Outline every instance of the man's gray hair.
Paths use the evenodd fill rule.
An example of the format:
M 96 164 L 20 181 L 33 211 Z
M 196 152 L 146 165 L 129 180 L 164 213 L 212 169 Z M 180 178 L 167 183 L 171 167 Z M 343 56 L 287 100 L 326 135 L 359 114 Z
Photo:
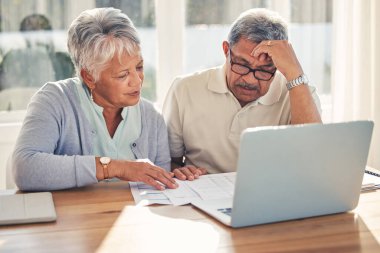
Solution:
M 285 21 L 278 13 L 261 8 L 257 8 L 255 9 L 251 9 L 244 12 L 235 20 L 228 35 L 228 41 L 231 47 L 239 41 L 242 37 L 251 41 L 255 43 L 259 43 L 264 40 L 288 40 L 287 25 Z
M 75 66 L 78 77 L 81 78 L 80 72 L 83 68 L 90 73 L 97 82 L 101 73 L 116 54 L 118 55 L 120 61 L 123 53 L 126 52 L 130 55 L 136 55 L 140 53 L 140 40 L 137 31 L 129 17 L 118 9 L 110 8 L 97 8 L 89 10 L 83 11 L 72 23 L 68 31 L 68 49 Z

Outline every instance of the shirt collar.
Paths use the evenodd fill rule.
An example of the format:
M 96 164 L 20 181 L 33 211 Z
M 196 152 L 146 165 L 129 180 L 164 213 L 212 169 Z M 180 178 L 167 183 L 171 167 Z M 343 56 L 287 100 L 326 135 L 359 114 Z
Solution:
M 228 93 L 229 91 L 226 80 L 226 66 L 225 64 L 223 65 L 218 67 L 210 74 L 208 82 L 208 89 L 211 91 L 218 93 Z
M 282 82 L 281 81 L 282 74 L 278 71 L 276 71 L 275 75 L 270 85 L 268 92 L 263 96 L 258 99 L 257 102 L 258 103 L 265 105 L 271 105 L 279 101 L 281 96 L 283 86 L 282 88 L 281 86 Z

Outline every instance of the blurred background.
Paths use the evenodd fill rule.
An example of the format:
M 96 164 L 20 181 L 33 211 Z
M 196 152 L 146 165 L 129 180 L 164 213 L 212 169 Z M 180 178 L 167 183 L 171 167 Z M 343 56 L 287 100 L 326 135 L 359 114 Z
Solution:
M 7 94 L 7 99 L 0 102 L 0 110 L 14 110 L 25 109 L 30 95 L 46 82 L 71 77 L 74 73 L 66 53 L 67 29 L 74 18 L 83 10 L 96 7 L 111 7 L 119 8 L 131 18 L 140 33 L 145 66 L 145 79 L 143 89 L 143 96 L 161 105 L 167 90 L 175 76 L 193 72 L 222 64 L 225 60 L 222 49 L 222 41 L 226 39 L 229 28 L 234 19 L 244 10 L 257 7 L 268 8 L 279 12 L 290 24 L 289 29 L 291 41 L 303 66 L 313 85 L 317 87 L 321 95 L 329 95 L 330 90 L 332 0 L 293 0 L 289 1 L 279 0 L 185 0 L 171 1 L 137 0 L 83 0 L 79 1 L 65 0 L 0 0 L 0 55 L 1 69 L 0 89 Z M 27 30 L 20 30 L 21 22 L 32 15 L 39 15 L 29 26 Z M 328 99 L 323 103 L 328 106 Z

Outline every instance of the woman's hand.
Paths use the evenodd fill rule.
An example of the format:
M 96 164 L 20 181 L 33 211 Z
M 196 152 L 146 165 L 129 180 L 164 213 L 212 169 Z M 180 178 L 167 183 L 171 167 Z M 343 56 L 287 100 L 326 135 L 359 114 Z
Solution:
M 174 174 L 163 169 L 148 162 L 128 161 L 121 161 L 118 165 L 118 172 L 117 177 L 122 180 L 131 181 L 143 182 L 154 187 L 159 190 L 163 190 L 167 187 L 173 189 L 177 188 L 178 186 L 173 177 Z
M 175 177 L 181 180 L 187 180 L 191 181 L 198 178 L 202 175 L 207 174 L 207 170 L 203 168 L 198 168 L 194 166 L 189 165 L 187 166 L 186 166 L 174 169 L 173 172 Z

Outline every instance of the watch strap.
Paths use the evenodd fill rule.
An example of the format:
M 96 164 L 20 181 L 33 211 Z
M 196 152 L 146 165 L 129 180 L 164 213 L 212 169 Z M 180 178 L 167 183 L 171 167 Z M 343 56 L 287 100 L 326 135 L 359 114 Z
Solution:
M 290 90 L 295 87 L 303 84 L 306 85 L 308 85 L 308 81 L 309 83 L 307 76 L 304 74 L 301 75 L 294 79 L 288 82 L 287 82 L 286 86 L 288 90 Z
M 108 168 L 108 164 L 101 165 L 103 166 L 103 171 L 104 179 L 108 179 L 109 177 Z

